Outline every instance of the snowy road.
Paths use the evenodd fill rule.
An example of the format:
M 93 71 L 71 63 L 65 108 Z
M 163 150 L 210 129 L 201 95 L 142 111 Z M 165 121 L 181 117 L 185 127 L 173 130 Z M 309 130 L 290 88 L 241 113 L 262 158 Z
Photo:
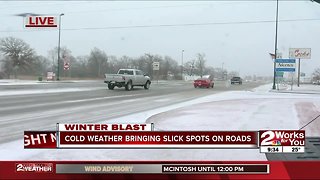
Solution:
M 236 149 L 162 149 L 158 150 L 134 149 L 65 150 L 61 149 L 57 150 L 23 150 L 22 134 L 24 130 L 40 130 L 49 129 L 53 130 L 56 122 L 97 122 L 120 123 L 135 123 L 154 122 L 156 130 L 249 130 L 272 129 L 299 129 L 319 113 L 320 101 L 320 94 L 287 93 L 269 92 L 271 85 L 265 85 L 254 89 L 258 84 L 249 84 L 241 86 L 226 86 L 222 83 L 217 85 L 214 89 L 195 89 L 187 83 L 180 84 L 164 84 L 154 85 L 152 90 L 147 91 L 138 88 L 131 92 L 120 90 L 112 91 L 100 90 L 77 92 L 67 94 L 55 93 L 49 95 L 41 94 L 26 96 L 21 96 L 21 99 L 6 97 L 8 101 L 0 103 L 12 104 L 9 106 L 1 106 L 5 109 L 1 113 L 8 113 L 0 117 L 2 143 L 0 147 L 1 154 L 7 154 L 0 159 L 5 160 L 125 160 L 266 160 L 266 156 L 255 149 L 234 150 Z M 307 136 L 319 136 L 320 121 L 316 121 L 305 128 Z M 28 107 L 22 106 L 35 98 L 40 98 Z M 51 100 L 46 102 L 46 98 Z M 18 113 L 14 113 L 15 109 Z
M 96 122 L 107 121 L 119 117 L 162 107 L 190 100 L 208 95 L 226 91 L 235 90 L 251 89 L 257 86 L 257 82 L 240 86 L 226 86 L 224 82 L 217 82 L 215 89 L 195 89 L 190 82 L 184 82 L 178 81 L 153 83 L 150 90 L 145 90 L 139 86 L 130 91 L 126 91 L 123 89 L 107 90 L 106 85 L 100 81 L 83 81 L 85 82 L 55 83 L 25 83 L 19 84 L 15 82 L 11 86 L 9 82 L 0 84 L 0 143 L 8 142 L 14 140 L 20 139 L 23 135 L 23 130 L 45 130 L 54 129 L 56 123 L 79 122 Z M 122 120 L 127 121 L 127 119 Z

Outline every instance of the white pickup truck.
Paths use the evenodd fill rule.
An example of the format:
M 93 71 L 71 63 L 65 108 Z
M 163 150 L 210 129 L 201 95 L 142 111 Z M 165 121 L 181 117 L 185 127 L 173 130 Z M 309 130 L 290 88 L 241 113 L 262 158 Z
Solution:
M 126 90 L 130 91 L 133 87 L 134 86 L 143 86 L 145 90 L 150 88 L 151 81 L 149 76 L 145 74 L 141 71 L 136 69 L 119 69 L 118 73 L 116 74 L 105 74 L 105 78 L 104 82 L 108 84 L 108 88 L 111 90 L 113 90 L 115 86 L 120 87 L 118 88 L 125 87 Z

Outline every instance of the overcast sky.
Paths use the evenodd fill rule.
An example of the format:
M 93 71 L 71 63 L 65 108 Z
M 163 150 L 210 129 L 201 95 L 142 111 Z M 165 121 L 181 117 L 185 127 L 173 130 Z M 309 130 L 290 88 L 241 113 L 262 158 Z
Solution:
M 97 47 L 103 50 L 109 55 L 137 57 L 146 53 L 158 54 L 163 56 L 168 55 L 177 60 L 181 65 L 181 53 L 184 49 L 184 62 L 195 58 L 196 53 L 206 53 L 207 64 L 216 67 L 221 67 L 223 62 L 225 69 L 239 71 L 241 75 L 273 75 L 273 65 L 269 52 L 274 52 L 275 23 L 276 1 L 134 1 L 97 1 L 93 2 L 81 1 L 70 2 L 66 1 L 16 1 L 12 2 L 6 1 L 0 1 L 0 38 L 10 36 L 20 38 L 24 40 L 41 55 L 47 56 L 49 50 L 57 46 L 58 42 L 58 30 L 29 30 L 23 28 L 23 18 L 13 15 L 21 13 L 56 14 L 64 13 L 62 20 L 61 45 L 69 48 L 74 56 L 88 55 L 93 48 Z M 279 13 L 278 50 L 283 53 L 283 58 L 288 58 L 288 48 L 312 48 L 312 59 L 302 60 L 302 72 L 309 74 L 313 72 L 314 68 L 320 67 L 320 4 L 308 1 L 279 1 Z M 161 26 L 163 25 L 178 25 L 176 26 Z M 295 20 L 293 21 L 280 21 L 282 20 Z M 140 26 L 153 26 L 151 27 L 138 27 Z

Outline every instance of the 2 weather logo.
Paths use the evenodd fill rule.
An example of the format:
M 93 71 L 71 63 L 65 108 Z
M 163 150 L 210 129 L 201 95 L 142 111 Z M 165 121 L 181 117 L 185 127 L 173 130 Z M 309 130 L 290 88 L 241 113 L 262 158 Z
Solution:
M 53 164 L 51 163 L 16 163 L 16 172 L 53 172 Z

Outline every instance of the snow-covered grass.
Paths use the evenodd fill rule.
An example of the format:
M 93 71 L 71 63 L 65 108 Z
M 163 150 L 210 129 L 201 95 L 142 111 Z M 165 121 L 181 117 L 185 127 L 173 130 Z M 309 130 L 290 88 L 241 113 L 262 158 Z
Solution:
M 27 80 L 11 79 L 0 79 L 0 86 L 3 85 L 40 85 L 56 83 L 78 83 L 95 82 L 103 82 L 103 79 L 97 80 L 69 80 L 51 81 L 42 80 L 44 81 L 31 80 Z M 184 81 L 178 80 L 155 80 L 151 82 L 154 84 L 166 84 L 169 82 L 179 82 L 184 83 Z
M 0 96 L 5 96 L 18 95 L 22 95 L 39 94 L 53 93 L 70 92 L 87 91 L 101 89 L 107 89 L 104 87 L 100 87 L 88 88 L 85 87 L 81 88 L 70 88 L 52 89 L 43 89 L 25 90 L 10 90 L 0 91 Z
M 42 84 L 46 84 L 46 81 L 41 81 L 27 80 L 11 79 L 0 79 L 0 85 L 29 85 Z
M 314 94 L 279 93 L 276 91 L 270 91 L 272 85 L 268 84 L 249 91 L 233 91 L 215 94 L 177 104 L 118 118 L 108 121 L 108 123 L 137 123 L 154 122 L 156 130 L 210 130 L 214 131 L 221 130 L 231 131 L 244 130 L 279 129 L 298 129 L 309 122 L 312 118 L 319 114 L 320 100 L 320 95 Z M 259 153 L 259 149 L 152 149 L 89 149 L 82 150 L 76 149 L 43 149 L 23 150 L 23 140 L 12 142 L 0 145 L 1 160 L 266 160 L 265 154 Z M 320 119 L 305 128 L 307 136 L 319 136 Z M 311 90 L 306 87 L 305 91 Z
M 69 80 L 51 81 L 42 80 L 44 81 L 31 80 L 27 80 L 13 79 L 0 79 L 0 86 L 3 85 L 42 85 L 56 83 L 77 83 L 94 82 L 103 82 L 102 78 L 101 80 Z
M 279 92 L 285 92 L 302 93 L 311 93 L 320 94 L 320 85 L 306 84 L 300 84 L 299 88 L 297 85 L 292 86 L 292 90 L 291 91 L 291 86 L 288 85 L 286 89 Z

